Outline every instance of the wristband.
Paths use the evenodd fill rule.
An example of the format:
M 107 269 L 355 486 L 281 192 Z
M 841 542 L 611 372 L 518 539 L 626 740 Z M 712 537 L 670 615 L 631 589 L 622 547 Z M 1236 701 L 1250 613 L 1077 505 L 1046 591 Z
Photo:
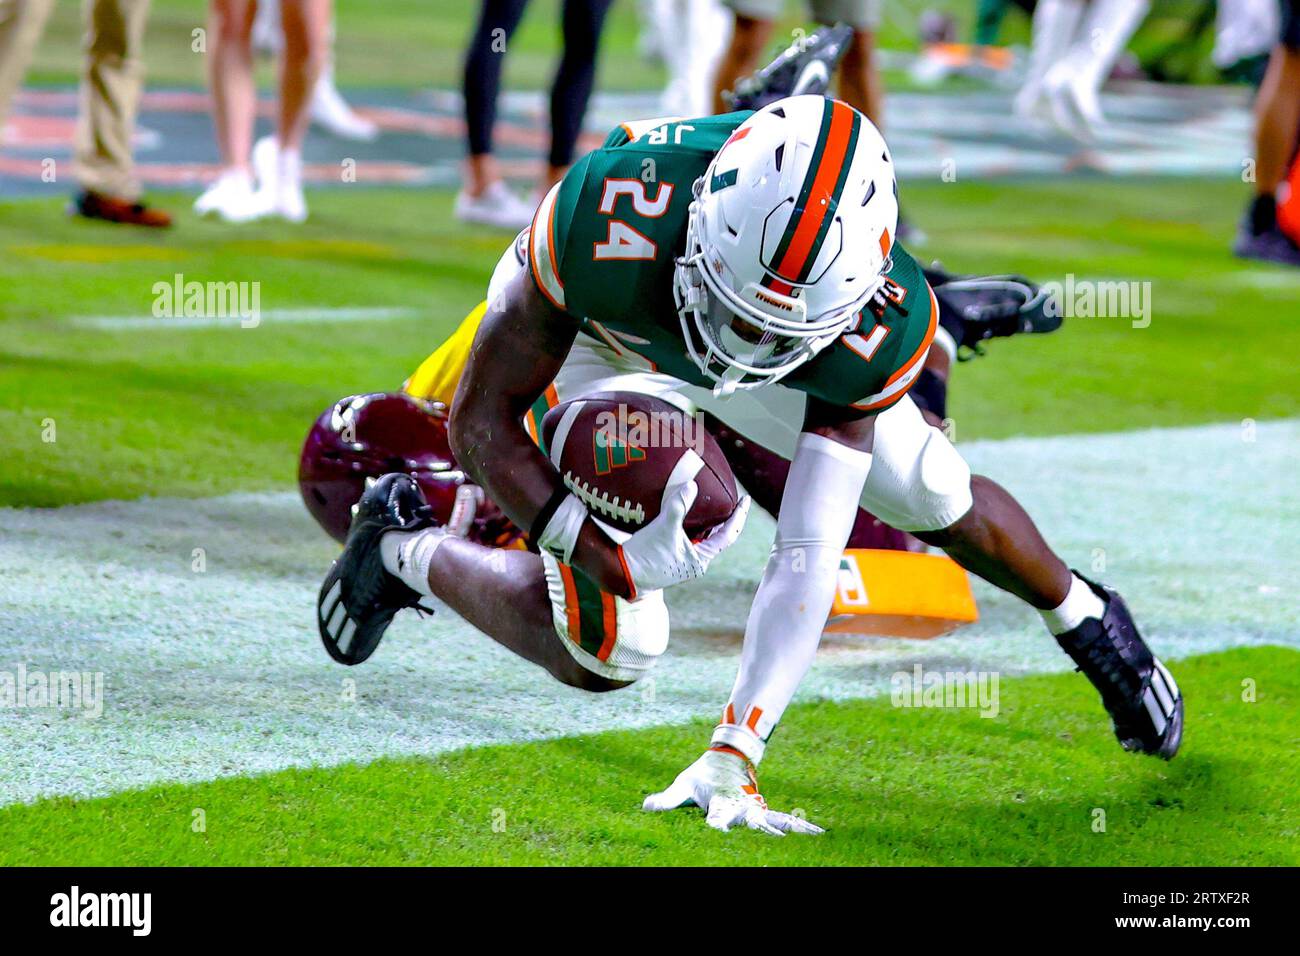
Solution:
M 566 486 L 562 484 L 557 486 L 548 500 L 539 511 L 528 531 L 529 538 L 534 542 L 538 542 L 558 509 L 571 494 Z
M 756 766 L 761 762 L 765 749 L 765 742 L 747 728 L 737 724 L 721 724 L 715 728 L 711 740 L 711 750 L 723 747 L 734 749 Z
M 564 564 L 569 565 L 583 525 L 589 514 L 582 501 L 562 487 L 559 491 L 560 499 L 552 508 L 557 496 L 553 495 L 551 500 L 539 515 L 534 527 L 541 526 L 541 531 L 533 538 L 539 549 L 545 550 Z M 542 518 L 548 519 L 542 526 Z

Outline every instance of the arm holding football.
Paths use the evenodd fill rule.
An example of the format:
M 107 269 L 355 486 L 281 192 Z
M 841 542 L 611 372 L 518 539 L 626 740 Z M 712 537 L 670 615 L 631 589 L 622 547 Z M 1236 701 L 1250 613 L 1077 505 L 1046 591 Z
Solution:
M 489 309 L 478 330 L 452 405 L 449 427 L 451 445 L 458 462 L 519 527 L 531 530 L 542 512 L 564 489 L 560 476 L 523 427 L 524 416 L 557 375 L 572 346 L 578 327 L 577 321 L 546 300 L 527 271 L 518 272 Z M 579 514 L 573 517 L 582 522 L 571 561 L 608 592 L 626 596 L 630 590 L 615 543 L 594 523 Z
M 660 513 L 645 527 L 635 532 L 619 547 L 627 578 L 632 585 L 634 598 L 640 593 L 660 589 L 703 576 L 714 559 L 738 539 L 743 529 L 750 505 L 750 496 L 743 496 L 727 520 L 713 529 L 699 542 L 692 541 L 685 530 L 685 520 L 698 494 L 698 486 L 694 479 L 704 465 L 703 459 L 691 449 L 682 455 L 663 493 Z
M 755 764 L 761 759 L 765 742 L 791 700 L 796 689 L 811 664 L 833 602 L 841 558 L 856 516 L 858 501 L 870 467 L 873 417 L 842 425 L 817 426 L 810 419 L 800 437 L 782 499 L 773 549 L 748 619 L 739 670 L 722 723 L 713 734 L 712 746 L 735 749 Z

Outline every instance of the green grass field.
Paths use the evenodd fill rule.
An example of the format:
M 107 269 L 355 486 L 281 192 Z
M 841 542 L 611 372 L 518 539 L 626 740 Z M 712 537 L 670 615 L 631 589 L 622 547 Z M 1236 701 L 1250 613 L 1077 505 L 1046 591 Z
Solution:
M 449 195 L 338 189 L 313 198 L 313 219 L 302 228 L 268 223 L 235 229 L 182 216 L 179 228 L 159 237 L 68 221 L 52 201 L 0 205 L 0 327 L 0 424 L 14 452 L 0 460 L 0 498 L 10 505 L 39 506 L 161 493 L 191 495 L 280 486 L 292 480 L 305 423 L 340 395 L 397 386 L 479 300 L 506 237 L 457 226 L 449 215 Z M 1150 327 L 1134 329 L 1128 319 L 1073 319 L 1054 337 L 992 345 L 994 356 L 959 367 L 950 408 L 959 439 L 1056 434 L 1293 416 L 1300 408 L 1291 358 L 1300 348 L 1300 302 L 1281 293 L 1290 278 L 1283 270 L 1241 263 L 1225 254 L 1242 191 L 1234 183 L 1059 180 L 1017 184 L 909 184 L 902 193 L 910 214 L 925 226 L 931 242 L 917 253 L 959 270 L 1018 271 L 1045 282 L 1075 276 L 1151 282 Z M 252 329 L 88 330 L 69 321 L 78 316 L 149 316 L 156 282 L 170 282 L 176 272 L 196 281 L 258 281 L 262 310 L 314 306 L 411 307 L 419 317 L 378 323 L 264 324 Z M 42 442 L 42 421 L 54 419 L 59 441 Z
M 706 723 L 466 751 L 434 760 L 412 759 L 153 789 L 89 801 L 57 800 L 0 810 L 0 865 L 1009 865 L 1300 865 L 1300 824 L 1289 805 L 1300 784 L 1300 654 L 1291 649 L 1259 648 L 1192 658 L 1176 665 L 1191 721 L 1183 755 L 1169 763 L 1122 753 L 1111 736 L 1090 687 L 1075 674 L 1002 681 L 999 716 L 985 720 L 974 710 L 902 709 L 885 700 L 799 705 L 787 713 L 763 780 L 772 805 L 797 808 L 829 829 L 825 836 L 773 838 L 745 831 L 722 836 L 706 828 L 697 809 L 651 815 L 638 810 L 642 791 L 655 782 L 666 784 L 707 737 Z M 1243 701 L 1242 679 L 1258 676 L 1257 700 Z

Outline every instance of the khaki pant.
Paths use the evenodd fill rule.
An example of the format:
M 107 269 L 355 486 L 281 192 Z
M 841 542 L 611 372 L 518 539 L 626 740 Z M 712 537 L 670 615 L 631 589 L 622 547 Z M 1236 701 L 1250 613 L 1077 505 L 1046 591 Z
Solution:
M 135 177 L 130 143 L 143 81 L 142 49 L 149 0 L 84 0 L 83 8 L 86 30 L 83 45 L 85 55 L 79 93 L 79 111 L 75 144 L 74 175 L 85 189 L 133 200 L 141 191 Z M 53 4 L 53 0 L 0 0 L 0 123 L 1 127 L 22 80 Z

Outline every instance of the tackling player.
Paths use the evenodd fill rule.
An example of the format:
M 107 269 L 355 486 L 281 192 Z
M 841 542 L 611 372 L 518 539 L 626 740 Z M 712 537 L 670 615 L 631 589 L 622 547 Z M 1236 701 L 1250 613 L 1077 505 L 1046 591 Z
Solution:
M 344 551 L 323 583 L 317 612 L 322 636 L 344 658 L 368 656 L 398 610 L 434 594 L 505 646 L 579 686 L 606 689 L 635 678 L 662 652 L 667 627 L 660 589 L 699 576 L 739 534 L 745 508 L 702 542 L 692 542 L 680 525 L 695 491 L 688 475 L 667 490 L 659 518 L 618 542 L 592 520 L 529 433 L 525 421 L 536 407 L 599 391 L 630 390 L 701 408 L 791 461 L 771 556 L 747 623 L 739 675 L 707 751 L 664 792 L 646 799 L 647 810 L 697 803 L 722 830 L 739 823 L 768 832 L 817 828 L 765 807 L 752 772 L 814 654 L 834 595 L 838 564 L 860 503 L 888 522 L 949 553 L 960 565 L 1035 606 L 1061 646 L 1097 687 L 1124 748 L 1172 758 L 1181 740 L 1183 705 L 1177 685 L 1147 648 L 1120 596 L 1073 573 L 1046 545 L 1028 515 L 1002 487 L 971 471 L 940 431 L 926 424 L 910 396 L 934 337 L 938 309 L 920 268 L 895 241 L 898 198 L 890 152 L 870 121 L 842 102 L 807 95 L 781 100 L 757 112 L 622 126 L 544 198 L 531 230 L 526 271 L 503 259 L 451 411 L 451 445 L 461 465 L 544 552 L 539 556 L 479 548 L 432 526 L 415 483 L 404 475 L 386 475 L 362 498 Z M 572 587 L 581 577 L 617 625 L 611 644 L 593 650 L 562 641 L 541 587 Z

